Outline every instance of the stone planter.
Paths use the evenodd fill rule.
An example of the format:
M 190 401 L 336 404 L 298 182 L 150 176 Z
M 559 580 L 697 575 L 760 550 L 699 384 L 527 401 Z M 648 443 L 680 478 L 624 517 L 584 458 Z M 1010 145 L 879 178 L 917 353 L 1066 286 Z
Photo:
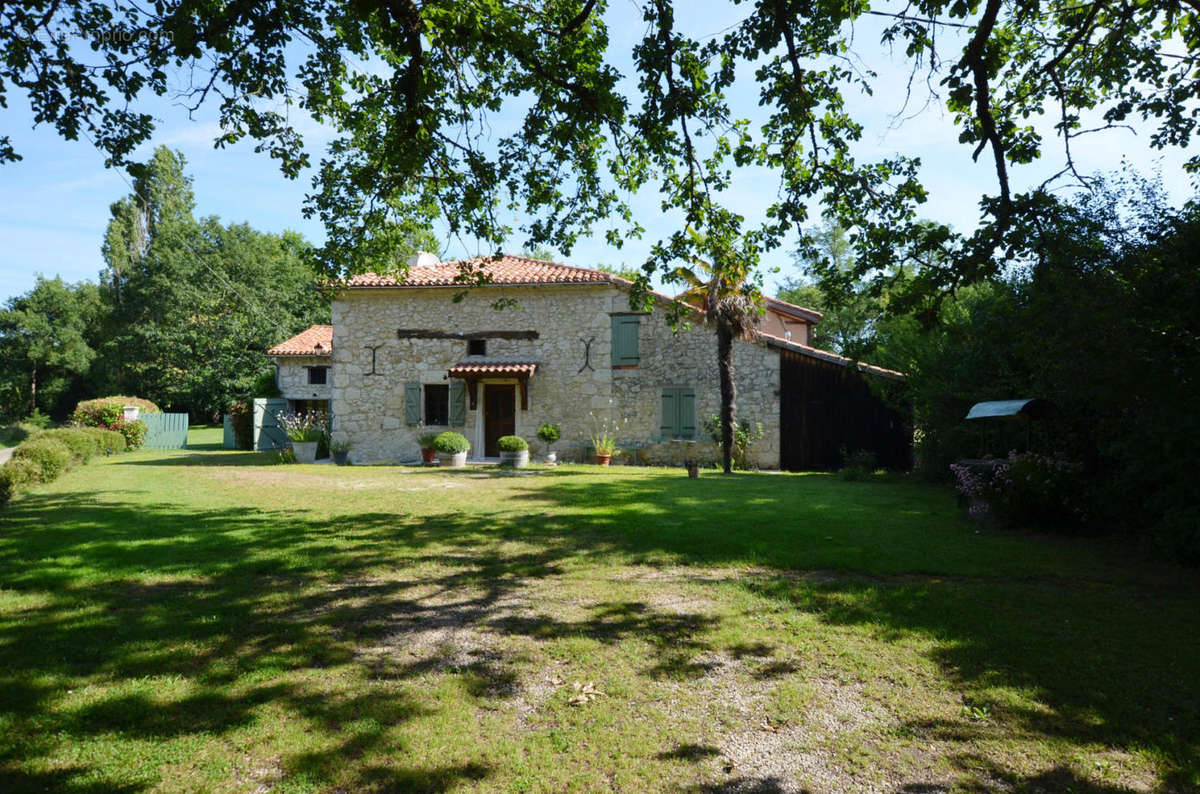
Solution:
M 597 453 L 595 456 L 596 460 L 596 464 L 602 466 L 609 466 L 611 462 L 612 454 L 601 454 Z
M 466 465 L 467 451 L 459 453 L 437 453 L 438 460 L 440 466 L 451 468 L 461 468 Z
M 348 464 L 348 450 L 341 451 L 332 451 L 331 453 L 332 459 L 335 465 L 343 466 Z
M 529 464 L 529 453 L 527 449 L 526 450 L 510 451 L 500 451 L 500 464 L 503 466 L 509 466 L 515 468 L 522 468 Z
M 315 462 L 319 442 L 315 441 L 292 441 L 291 444 L 295 458 L 297 463 L 311 463 Z
M 545 455 L 544 462 L 549 465 L 556 465 L 557 461 L 557 457 L 556 452 L 552 451 L 548 451 Z
M 432 464 L 436 462 L 438 453 L 433 448 L 421 448 L 422 462 L 425 464 Z
M 686 466 L 689 478 L 698 478 L 699 474 L 699 464 L 696 462 L 688 462 Z

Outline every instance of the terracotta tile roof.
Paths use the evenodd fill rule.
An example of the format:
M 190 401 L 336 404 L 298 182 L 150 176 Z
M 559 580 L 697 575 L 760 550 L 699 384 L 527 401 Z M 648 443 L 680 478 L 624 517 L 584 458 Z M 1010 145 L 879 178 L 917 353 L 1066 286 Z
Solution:
M 496 376 L 509 376 L 528 377 L 533 375 L 538 367 L 538 363 L 528 362 L 468 362 L 458 363 L 449 369 L 448 376 L 457 378 L 476 377 L 483 375 Z
M 849 366 L 855 363 L 852 359 L 830 352 L 768 334 L 759 332 L 758 337 L 769 346 L 781 348 L 814 358 L 843 366 Z M 862 371 L 887 377 L 902 379 L 906 377 L 905 373 L 860 362 L 856 366 Z
M 791 316 L 806 320 L 813 323 L 819 323 L 823 317 L 822 313 L 774 298 L 765 296 L 765 303 L 767 309 Z
M 466 287 L 472 283 L 470 277 L 463 281 L 463 273 L 484 275 L 488 284 L 509 286 L 524 285 L 610 283 L 615 279 L 607 272 L 516 256 L 504 256 L 498 259 L 484 257 L 412 267 L 401 280 L 392 275 L 369 273 L 355 275 L 337 285 L 344 288 L 449 287 Z
M 330 356 L 332 352 L 333 336 L 333 325 L 314 325 L 313 326 L 268 350 L 267 354 L 273 356 Z

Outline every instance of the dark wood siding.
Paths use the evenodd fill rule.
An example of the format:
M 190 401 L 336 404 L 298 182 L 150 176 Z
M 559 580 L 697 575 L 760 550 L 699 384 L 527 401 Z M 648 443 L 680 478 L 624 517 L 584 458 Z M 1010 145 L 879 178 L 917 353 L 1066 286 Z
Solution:
M 894 470 L 908 470 L 912 463 L 912 428 L 910 411 L 892 407 L 867 384 L 867 376 L 853 369 L 781 349 L 781 468 L 794 471 L 809 470 L 836 470 L 842 466 L 842 451 L 869 450 L 875 454 L 879 466 Z M 879 385 L 895 390 L 902 385 L 889 381 Z

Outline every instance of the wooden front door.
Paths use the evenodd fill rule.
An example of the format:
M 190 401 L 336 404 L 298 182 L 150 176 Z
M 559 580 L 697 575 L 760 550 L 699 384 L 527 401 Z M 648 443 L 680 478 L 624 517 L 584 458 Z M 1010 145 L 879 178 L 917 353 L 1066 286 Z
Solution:
M 515 386 L 511 384 L 484 384 L 484 423 L 485 457 L 499 457 L 497 442 L 500 437 L 515 434 Z

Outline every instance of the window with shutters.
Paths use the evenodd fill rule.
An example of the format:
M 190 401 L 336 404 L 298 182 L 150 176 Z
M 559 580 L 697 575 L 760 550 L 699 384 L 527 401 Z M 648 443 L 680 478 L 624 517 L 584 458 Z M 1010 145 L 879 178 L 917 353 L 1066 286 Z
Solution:
M 449 424 L 450 409 L 449 384 L 425 384 L 424 389 L 424 409 L 425 425 L 445 426 Z
M 695 412 L 695 395 L 693 389 L 686 387 L 663 388 L 661 399 L 662 407 L 662 416 L 659 434 L 664 438 L 694 438 L 696 433 Z
M 638 337 L 640 322 L 640 317 L 636 315 L 612 315 L 612 368 L 630 368 L 637 367 L 639 360 Z

